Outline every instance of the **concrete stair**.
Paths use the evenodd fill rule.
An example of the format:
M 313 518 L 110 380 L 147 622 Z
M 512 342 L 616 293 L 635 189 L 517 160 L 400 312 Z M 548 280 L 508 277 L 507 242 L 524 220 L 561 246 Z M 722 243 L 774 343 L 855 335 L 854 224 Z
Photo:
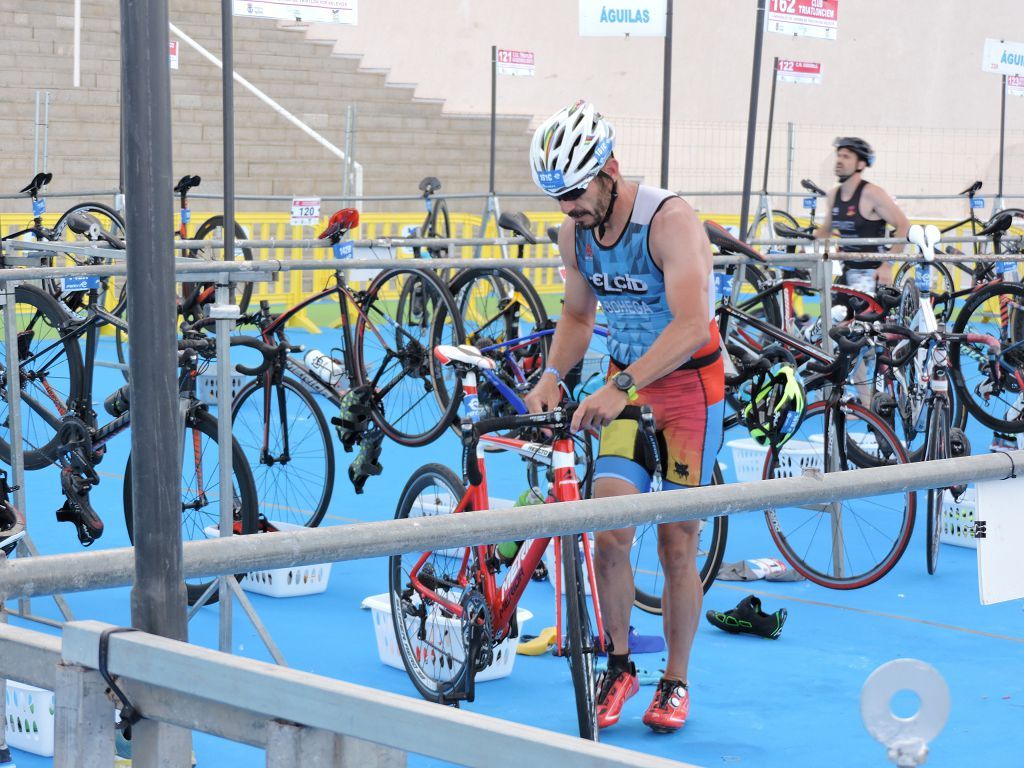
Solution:
M 344 149 L 347 106 L 356 106 L 355 159 L 363 165 L 365 195 L 418 194 L 417 183 L 425 175 L 437 175 L 450 193 L 486 192 L 490 125 L 487 117 L 447 115 L 440 100 L 415 98 L 412 85 L 388 83 L 386 72 L 361 70 L 359 58 L 333 54 L 331 45 L 307 39 L 302 28 L 285 28 L 272 21 L 234 18 L 235 70 L 336 146 Z M 119 175 L 120 28 L 118 0 L 82 0 L 81 87 L 72 88 L 73 26 L 70 4 L 61 0 L 37 0 L 28 14 L 25 4 L 0 0 L 0 27 L 13 32 L 0 48 L 0 134 L 5 140 L 0 162 L 0 192 L 16 192 L 32 175 L 35 91 L 50 90 L 48 168 L 54 175 L 53 192 L 117 187 Z M 239 195 L 338 195 L 342 189 L 343 162 L 236 83 L 235 88 L 236 188 Z M 203 176 L 202 193 L 222 190 L 221 71 L 180 40 L 180 68 L 171 72 L 175 178 L 188 173 Z M 497 186 L 500 192 L 534 191 L 527 165 L 529 126 L 527 117 L 500 116 L 498 121 Z M 171 0 L 170 21 L 217 57 L 221 58 L 219 5 L 197 0 Z M 368 204 L 366 210 L 419 210 L 418 201 Z M 287 208 L 287 202 L 241 204 L 242 210 Z M 482 201 L 454 204 L 452 209 L 480 212 Z M 219 209 L 218 201 L 196 201 L 196 209 Z M 8 200 L 1 207 L 10 210 L 19 204 Z

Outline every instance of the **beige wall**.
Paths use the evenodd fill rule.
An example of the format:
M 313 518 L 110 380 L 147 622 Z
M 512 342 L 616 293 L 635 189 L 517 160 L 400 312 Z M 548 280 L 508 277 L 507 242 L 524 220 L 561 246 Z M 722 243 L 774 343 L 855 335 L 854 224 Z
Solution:
M 794 177 L 812 176 L 823 186 L 831 181 L 830 142 L 836 133 L 860 133 L 875 144 L 880 159 L 872 176 L 895 194 L 956 193 L 980 177 L 991 194 L 996 188 L 1000 78 L 981 72 L 981 52 L 986 36 L 1024 41 L 1024 13 L 1020 0 L 990 0 L 974 3 L 904 0 L 884 3 L 843 0 L 836 42 L 766 34 L 759 120 L 767 122 L 770 62 L 774 56 L 821 61 L 825 71 L 821 86 L 781 84 L 777 96 L 772 189 L 786 188 L 786 122 L 795 123 Z M 318 26 L 315 35 L 338 40 L 335 50 L 363 55 L 363 66 L 389 69 L 389 81 L 415 83 L 417 96 L 445 99 L 445 112 L 488 112 L 490 105 L 489 46 L 535 51 L 538 70 L 534 78 L 501 77 L 498 81 L 498 110 L 540 118 L 578 97 L 591 99 L 620 125 L 619 154 L 628 171 L 658 181 L 663 41 L 659 39 L 578 38 L 577 0 L 521 0 L 505 3 L 465 0 L 374 0 L 360 3 L 358 27 Z M 671 187 L 686 189 L 734 190 L 740 188 L 755 25 L 756 0 L 706 0 L 702 3 L 676 1 L 674 25 Z M 1024 98 L 1008 99 L 1006 190 L 1024 194 Z M 942 212 L 936 203 L 908 203 L 922 214 Z M 755 179 L 760 179 L 764 152 L 758 147 Z

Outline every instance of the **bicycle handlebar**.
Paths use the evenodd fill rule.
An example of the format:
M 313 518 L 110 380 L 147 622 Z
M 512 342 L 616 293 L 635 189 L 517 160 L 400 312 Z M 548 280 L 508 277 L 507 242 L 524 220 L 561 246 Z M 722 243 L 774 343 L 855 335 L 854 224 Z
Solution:
M 254 337 L 240 336 L 231 339 L 231 346 L 245 346 L 255 349 L 261 353 L 264 361 L 252 368 L 239 364 L 235 366 L 236 370 L 244 375 L 255 376 L 262 374 L 272 365 L 275 359 L 288 353 L 301 351 L 301 347 L 296 347 L 282 342 L 274 346 L 269 345 Z

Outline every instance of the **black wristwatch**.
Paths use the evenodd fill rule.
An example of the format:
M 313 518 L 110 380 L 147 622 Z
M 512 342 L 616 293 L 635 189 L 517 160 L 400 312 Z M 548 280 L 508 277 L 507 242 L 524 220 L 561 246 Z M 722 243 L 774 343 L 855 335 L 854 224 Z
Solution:
M 635 385 L 635 381 L 632 375 L 626 371 L 619 371 L 611 380 L 612 384 L 619 390 L 627 394 L 627 398 L 631 402 L 635 401 L 638 397 L 637 389 Z

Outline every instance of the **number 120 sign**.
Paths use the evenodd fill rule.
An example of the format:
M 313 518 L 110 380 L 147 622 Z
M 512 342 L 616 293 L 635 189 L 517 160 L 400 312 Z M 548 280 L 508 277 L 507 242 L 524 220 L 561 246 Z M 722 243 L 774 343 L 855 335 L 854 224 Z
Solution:
M 805 36 L 836 40 L 838 19 L 838 0 L 770 0 L 767 27 L 769 31 L 783 34 Z

